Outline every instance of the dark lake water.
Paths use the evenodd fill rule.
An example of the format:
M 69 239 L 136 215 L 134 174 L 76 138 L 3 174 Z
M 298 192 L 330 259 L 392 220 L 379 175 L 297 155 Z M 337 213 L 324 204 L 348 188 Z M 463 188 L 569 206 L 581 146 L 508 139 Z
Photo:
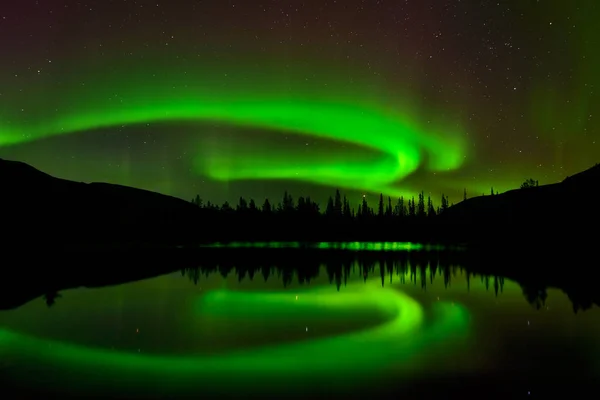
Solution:
M 537 397 L 559 390 L 573 393 L 599 389 L 595 380 L 600 377 L 600 311 L 596 306 L 575 312 L 573 302 L 559 289 L 537 294 L 506 278 L 468 274 L 460 265 L 439 265 L 434 256 L 421 255 L 418 264 L 405 257 L 403 263 L 376 262 L 366 268 L 358 259 L 345 265 L 341 274 L 325 262 L 313 265 L 310 274 L 268 266 L 252 269 L 214 266 L 188 269 L 141 281 L 99 288 L 80 288 L 61 291 L 55 298 L 37 298 L 17 308 L 0 312 L 0 374 L 7 385 L 25 395 L 29 393 L 67 397 L 199 397 L 216 394 L 228 397 L 378 397 L 395 396 L 448 398 L 456 395 L 481 398 L 498 396 Z

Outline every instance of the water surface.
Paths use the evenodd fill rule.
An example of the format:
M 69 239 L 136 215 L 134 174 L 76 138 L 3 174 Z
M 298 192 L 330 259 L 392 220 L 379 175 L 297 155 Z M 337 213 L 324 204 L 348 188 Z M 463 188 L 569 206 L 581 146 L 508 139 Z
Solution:
M 256 267 L 207 265 L 136 282 L 94 289 L 70 289 L 32 301 L 16 309 L 0 312 L 0 373 L 23 393 L 32 392 L 78 397 L 93 395 L 119 397 L 181 397 L 217 394 L 238 397 L 253 395 L 279 397 L 289 395 L 346 397 L 366 393 L 372 396 L 437 393 L 442 395 L 480 386 L 501 393 L 530 396 L 569 384 L 572 390 L 591 387 L 600 375 L 600 313 L 597 307 L 575 313 L 571 300 L 559 289 L 537 292 L 502 277 L 472 275 L 457 265 L 441 265 L 435 254 L 421 255 L 418 262 L 405 257 L 401 263 L 391 258 L 365 265 L 358 256 L 341 268 L 331 265 L 331 260 L 310 268 L 311 273 L 282 265 Z

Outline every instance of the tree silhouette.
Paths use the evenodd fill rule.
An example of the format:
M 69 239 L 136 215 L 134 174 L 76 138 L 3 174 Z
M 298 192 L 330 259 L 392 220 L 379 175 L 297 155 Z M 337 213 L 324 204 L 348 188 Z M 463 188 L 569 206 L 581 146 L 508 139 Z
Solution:
M 439 212 L 442 213 L 446 211 L 449 207 L 448 201 L 448 197 L 443 194 L 442 195 L 440 210 Z
M 326 208 L 325 215 L 330 217 L 335 215 L 335 209 L 333 197 L 332 199 L 331 195 L 328 199 Z
M 363 218 L 367 218 L 369 215 L 369 208 L 367 200 L 366 195 L 363 195 L 362 201 L 360 209 L 360 214 Z
M 266 214 L 271 214 L 272 210 L 271 204 L 270 203 L 268 199 L 269 198 L 266 198 L 262 206 L 262 212 Z
M 346 195 L 344 195 L 343 200 L 343 208 L 342 213 L 345 218 L 352 218 L 352 214 L 350 205 Z
M 294 206 L 294 202 L 292 196 L 286 191 L 285 190 L 283 197 L 282 208 L 283 212 L 289 214 L 293 212 L 295 207 Z
M 234 210 L 233 209 L 229 203 L 228 201 L 225 201 L 221 207 L 221 211 L 225 212 L 226 213 L 230 213 Z
M 249 212 L 254 213 L 257 211 L 257 207 L 255 202 L 254 199 L 250 199 L 249 205 L 248 206 Z
M 380 194 L 378 206 L 378 211 L 377 215 L 379 218 L 383 218 L 384 216 L 384 203 L 383 194 Z
M 398 201 L 395 210 L 395 215 L 400 218 L 402 218 L 406 217 L 407 213 L 405 202 L 403 196 L 402 196 L 398 198 Z
M 343 209 L 343 205 L 341 195 L 339 189 L 337 189 L 335 195 L 333 206 L 333 215 L 336 217 L 340 217 L 342 214 Z
M 520 188 L 523 189 L 527 189 L 531 188 L 538 187 L 538 181 L 530 178 L 530 179 L 525 180 L 521 185 Z
M 247 212 L 248 210 L 248 204 L 246 200 L 242 197 L 240 197 L 239 200 L 237 207 L 237 211 L 240 212 Z
M 417 212 L 417 216 L 420 218 L 424 218 L 426 215 L 426 210 L 425 205 L 424 194 L 422 191 L 418 196 Z
M 408 216 L 412 218 L 414 218 L 416 215 L 415 201 L 414 196 L 409 200 L 408 207 Z
M 427 217 L 431 218 L 435 217 L 436 213 L 435 209 L 434 207 L 430 196 L 428 196 L 427 203 Z
M 197 194 L 193 200 L 192 198 L 192 204 L 194 204 L 198 206 L 199 207 L 203 207 L 203 202 L 199 195 Z

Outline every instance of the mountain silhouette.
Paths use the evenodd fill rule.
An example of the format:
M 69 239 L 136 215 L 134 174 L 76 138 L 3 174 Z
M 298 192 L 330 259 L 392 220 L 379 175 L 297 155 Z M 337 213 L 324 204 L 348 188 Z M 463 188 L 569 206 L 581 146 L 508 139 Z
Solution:
M 200 210 L 189 202 L 173 197 L 149 191 L 118 185 L 103 183 L 82 183 L 57 178 L 44 173 L 25 163 L 0 159 L 0 204 L 3 214 L 1 226 L 7 240 L 2 244 L 7 247 L 17 245 L 28 246 L 34 244 L 38 246 L 46 244 L 53 247 L 58 246 L 69 248 L 75 245 L 98 246 L 109 244 L 179 244 L 198 226 Z
M 355 216 L 346 199 L 337 191 L 335 201 L 331 199 L 324 212 L 309 198 L 299 197 L 296 205 L 286 191 L 282 203 L 270 205 L 267 198 L 262 206 L 241 198 L 238 206 L 205 204 L 198 197 L 191 202 L 158 193 L 107 183 L 81 183 L 53 177 L 25 163 L 0 159 L 0 205 L 3 211 L 1 226 L 5 234 L 3 244 L 7 249 L 16 247 L 81 248 L 172 246 L 215 241 L 395 241 L 432 242 L 500 248 L 517 244 L 521 247 L 531 246 L 548 251 L 570 242 L 571 247 L 593 242 L 600 219 L 600 209 L 594 205 L 600 182 L 600 165 L 570 177 L 559 183 L 541 186 L 533 185 L 499 194 L 470 198 L 450 207 L 445 197 L 441 211 L 425 213 L 425 195 L 420 195 L 419 206 L 423 209 L 415 214 L 415 201 L 412 199 L 412 215 L 395 217 L 391 200 L 380 196 L 378 212 L 373 212 L 364 199 Z
M 482 242 L 498 239 L 505 239 L 507 243 L 528 240 L 538 241 L 543 240 L 572 242 L 577 240 L 586 241 L 596 235 L 600 221 L 600 209 L 595 206 L 595 200 L 600 191 L 600 164 L 568 178 L 559 183 L 516 189 L 499 194 L 469 198 L 451 207 L 438 217 L 441 223 L 446 224 L 446 228 L 458 234 L 458 232 L 470 241 Z

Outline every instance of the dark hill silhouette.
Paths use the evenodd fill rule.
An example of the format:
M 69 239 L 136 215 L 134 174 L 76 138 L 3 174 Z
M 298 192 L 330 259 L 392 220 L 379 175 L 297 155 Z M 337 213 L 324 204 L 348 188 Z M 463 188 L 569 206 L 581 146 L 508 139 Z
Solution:
M 2 226 L 4 248 L 21 247 L 76 248 L 138 245 L 161 246 L 181 245 L 217 241 L 401 241 L 446 243 L 499 248 L 518 245 L 530 246 L 534 243 L 545 250 L 593 239 L 600 221 L 600 210 L 594 203 L 600 182 L 600 166 L 596 166 L 555 184 L 523 188 L 500 194 L 471 198 L 448 208 L 448 198 L 442 195 L 442 206 L 436 211 L 430 198 L 421 193 L 417 199 L 399 199 L 395 206 L 392 200 L 381 195 L 375 204 L 367 204 L 366 198 L 354 206 L 339 192 L 322 208 L 309 198 L 298 197 L 296 202 L 286 191 L 280 203 L 275 199 L 257 203 L 250 199 L 240 198 L 239 205 L 203 203 L 198 195 L 192 202 L 140 189 L 105 183 L 80 183 L 53 177 L 21 162 L 0 160 L 0 205 L 3 211 Z
M 595 206 L 595 200 L 600 191 L 600 164 L 587 170 L 567 178 L 560 183 L 517 189 L 491 196 L 483 196 L 467 199 L 447 209 L 438 219 L 449 229 L 459 233 L 470 242 L 480 242 L 504 238 L 507 242 L 540 239 L 554 241 L 586 240 L 596 235 L 600 221 L 600 209 Z
M 600 182 L 600 164 L 596 164 L 596 165 L 588 169 L 569 177 L 565 178 L 563 182 L 568 185 L 588 185 L 593 182 Z
M 200 211 L 197 207 L 181 199 L 135 188 L 103 183 L 80 183 L 53 177 L 24 163 L 0 159 L 0 204 L 3 214 L 1 225 L 5 239 L 3 246 L 36 245 L 63 246 L 67 248 L 78 245 L 95 246 L 130 243 L 143 244 L 159 243 L 164 244 L 180 244 L 198 224 Z

